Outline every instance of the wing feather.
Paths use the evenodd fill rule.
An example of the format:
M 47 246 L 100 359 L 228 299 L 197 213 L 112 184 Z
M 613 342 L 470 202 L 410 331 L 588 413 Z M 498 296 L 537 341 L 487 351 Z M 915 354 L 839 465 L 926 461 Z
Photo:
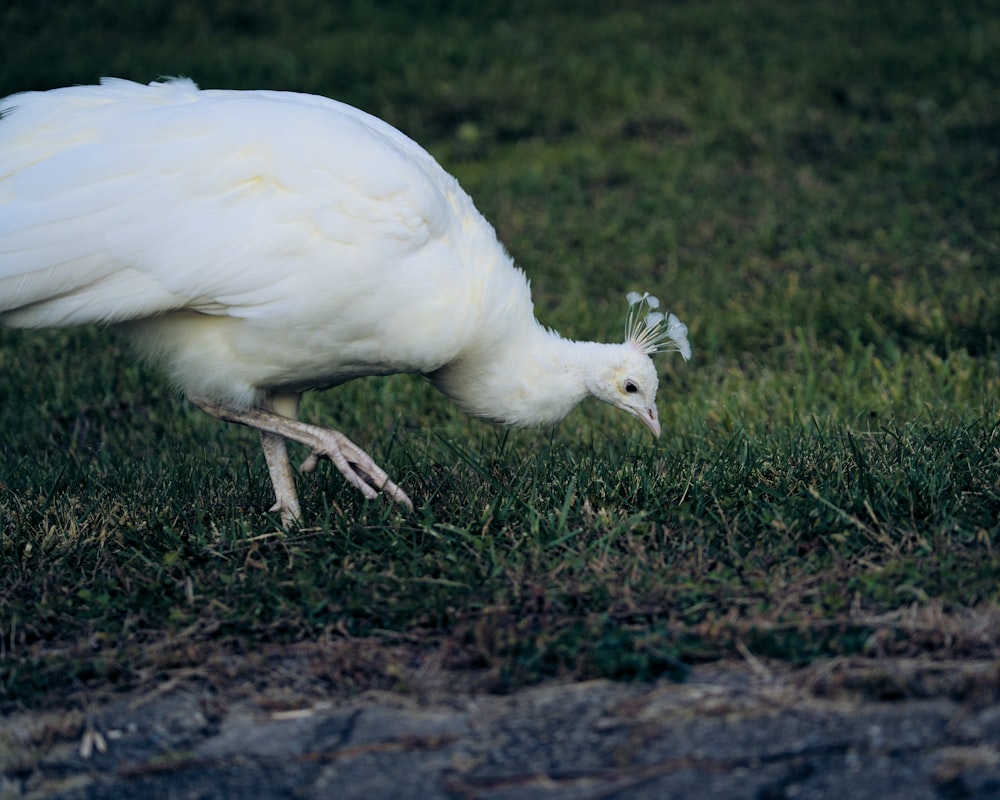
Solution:
M 374 269 L 380 282 L 392 283 L 394 269 L 404 269 L 433 240 L 449 240 L 456 202 L 465 214 L 476 213 L 458 185 L 419 146 L 382 121 L 335 101 L 295 93 L 200 91 L 191 82 L 178 80 L 146 86 L 113 79 L 98 87 L 79 87 L 12 96 L 0 102 L 0 318 L 10 325 L 39 326 L 128 321 L 179 310 L 247 317 L 285 313 L 293 299 L 298 313 L 308 315 L 309 298 L 327 295 L 317 313 L 330 313 L 329 290 L 371 289 Z

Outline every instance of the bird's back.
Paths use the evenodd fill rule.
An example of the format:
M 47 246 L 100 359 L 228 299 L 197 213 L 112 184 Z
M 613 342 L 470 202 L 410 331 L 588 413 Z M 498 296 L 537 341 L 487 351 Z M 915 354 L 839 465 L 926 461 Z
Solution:
M 528 286 L 468 197 L 422 148 L 384 122 L 344 104 L 314 96 L 275 92 L 203 91 L 183 79 L 144 86 L 114 79 L 97 86 L 14 95 L 0 104 L 0 323 L 26 327 L 130 322 L 141 348 L 160 355 L 182 387 L 251 402 L 248 393 L 273 386 L 304 388 L 377 372 L 430 371 L 441 367 L 477 337 L 502 335 L 501 326 L 532 317 Z

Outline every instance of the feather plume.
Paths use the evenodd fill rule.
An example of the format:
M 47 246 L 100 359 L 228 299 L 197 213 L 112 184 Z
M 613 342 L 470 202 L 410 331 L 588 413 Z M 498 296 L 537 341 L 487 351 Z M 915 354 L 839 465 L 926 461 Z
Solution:
M 687 361 L 691 356 L 691 348 L 687 338 L 687 328 L 674 314 L 658 311 L 660 302 L 658 298 L 647 293 L 630 292 L 626 295 L 629 306 L 626 322 L 625 342 L 648 355 L 664 352 L 677 351 Z

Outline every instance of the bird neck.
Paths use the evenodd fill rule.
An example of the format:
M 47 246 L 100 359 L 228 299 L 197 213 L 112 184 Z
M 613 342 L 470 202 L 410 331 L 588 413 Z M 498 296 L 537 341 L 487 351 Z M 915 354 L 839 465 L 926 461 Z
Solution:
M 465 353 L 431 377 L 433 383 L 468 413 L 518 427 L 531 427 L 553 425 L 561 420 L 590 393 L 596 377 L 610 360 L 610 349 L 621 346 L 564 339 L 555 332 L 544 328 L 533 320 L 519 337 L 492 342 Z

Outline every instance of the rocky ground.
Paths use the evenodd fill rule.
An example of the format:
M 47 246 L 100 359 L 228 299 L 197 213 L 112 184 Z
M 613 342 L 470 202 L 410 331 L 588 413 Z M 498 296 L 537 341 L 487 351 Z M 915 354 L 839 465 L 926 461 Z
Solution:
M 1000 666 L 997 662 L 833 661 L 798 670 L 768 666 L 751 657 L 743 663 L 695 667 L 684 682 L 647 685 L 596 682 L 544 685 L 504 695 L 448 691 L 367 692 L 353 698 L 285 697 L 277 705 L 271 693 L 234 692 L 193 672 L 80 708 L 9 712 L 0 724 L 0 798 L 69 798 L 79 800 L 106 798 L 301 798 L 541 800 L 608 798 L 833 798 L 837 799 L 1000 798 Z

